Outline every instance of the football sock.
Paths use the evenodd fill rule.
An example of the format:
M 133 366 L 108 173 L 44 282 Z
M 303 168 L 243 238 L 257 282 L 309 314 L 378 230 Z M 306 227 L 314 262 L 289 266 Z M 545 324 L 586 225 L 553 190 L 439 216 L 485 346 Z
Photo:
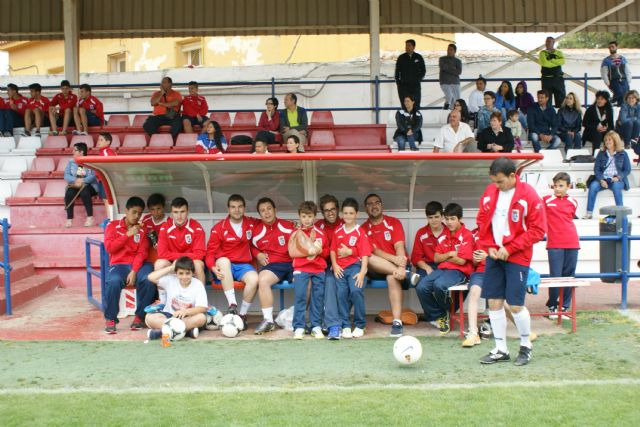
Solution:
M 229 306 L 234 304 L 237 305 L 237 303 L 235 295 L 235 290 L 233 289 L 229 289 L 231 290 L 224 291 L 224 293 L 228 301 Z
M 525 306 L 519 313 L 513 312 L 514 322 L 516 326 L 520 336 L 520 345 L 530 348 L 532 347 L 530 340 L 531 322 L 530 314 Z
M 239 313 L 241 315 L 246 315 L 251 305 L 251 302 L 247 302 L 243 300 L 242 299 L 241 306 Z
M 505 353 L 508 353 L 508 350 L 506 342 L 506 335 L 507 323 L 506 316 L 504 308 L 495 311 L 491 310 L 489 312 L 489 316 L 497 349 Z
M 269 307 L 267 308 L 263 308 L 262 311 L 264 319 L 270 322 L 273 322 L 273 307 Z
M 402 326 L 402 320 L 400 319 L 393 319 L 393 322 L 397 322 L 401 324 Z

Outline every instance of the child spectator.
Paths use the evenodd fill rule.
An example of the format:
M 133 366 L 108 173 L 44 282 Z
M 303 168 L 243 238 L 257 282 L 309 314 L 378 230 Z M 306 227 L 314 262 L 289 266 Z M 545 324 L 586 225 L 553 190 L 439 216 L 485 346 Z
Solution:
M 228 146 L 227 142 L 222 132 L 220 125 L 215 121 L 208 121 L 204 128 L 204 132 L 199 135 L 195 147 L 197 153 L 202 154 L 222 154 L 227 150 Z
M 110 267 L 107 273 L 104 300 L 104 315 L 106 322 L 105 333 L 110 334 L 115 334 L 120 295 L 123 288 L 128 285 L 136 285 L 136 306 L 135 317 L 130 327 L 131 330 L 142 330 L 145 316 L 144 308 L 153 301 L 155 290 L 152 284 L 147 280 L 149 274 L 152 270 L 152 265 L 145 262 L 147 256 L 149 243 L 145 235 L 145 231 L 140 221 L 145 205 L 143 200 L 138 197 L 132 197 L 127 200 L 125 208 L 125 217 L 108 223 L 105 232 L 104 244 L 109 256 Z
M 520 113 L 516 109 L 508 111 L 508 119 L 505 124 L 506 127 L 510 129 L 514 141 L 514 145 L 518 153 L 522 151 L 522 138 L 524 130 L 522 124 L 520 120 Z
M 311 281 L 311 290 L 309 316 L 311 327 L 311 336 L 317 339 L 324 338 L 321 325 L 324 307 L 325 270 L 327 266 L 325 259 L 329 252 L 326 235 L 318 228 L 313 225 L 317 214 L 317 205 L 312 201 L 306 201 L 299 204 L 298 212 L 300 223 L 300 228 L 298 232 L 302 232 L 307 236 L 315 239 L 313 246 L 309 251 L 309 257 L 293 257 L 294 310 L 293 322 L 294 334 L 293 339 L 303 339 L 305 332 L 305 318 L 307 303 L 307 290 Z M 297 238 L 292 234 L 291 239 Z
M 40 84 L 35 83 L 28 86 L 29 88 L 31 97 L 28 101 L 27 108 L 24 113 L 25 130 L 22 136 L 30 136 L 35 125 L 34 136 L 40 137 L 41 135 L 40 130 L 42 126 L 49 126 L 47 114 L 49 110 L 50 103 L 49 99 L 41 95 L 42 88 Z
M 573 220 L 576 216 L 577 200 L 567 195 L 571 182 L 570 176 L 565 172 L 560 172 L 553 177 L 554 194 L 542 197 L 548 221 L 547 238 L 547 248 L 550 273 L 550 277 L 572 277 L 575 273 L 580 246 L 577 230 Z M 562 312 L 567 312 L 571 302 L 571 293 L 570 288 L 564 288 L 563 295 L 563 301 L 558 302 L 559 288 L 549 288 L 549 295 L 547 303 L 550 319 L 556 319 L 560 302 Z
M 484 129 L 490 126 L 490 118 L 492 113 L 501 111 L 495 107 L 496 94 L 491 91 L 486 91 L 484 94 L 484 105 L 478 110 L 477 115 L 477 124 L 476 128 L 478 133 L 479 133 Z
M 65 227 L 70 228 L 73 223 L 75 199 L 80 198 L 85 206 L 87 217 L 84 226 L 89 227 L 94 225 L 92 197 L 96 195 L 98 190 L 98 185 L 95 173 L 92 169 L 78 165 L 75 160 L 78 157 L 87 155 L 87 145 L 84 143 L 75 143 L 73 149 L 73 157 L 66 166 L 64 176 L 67 186 L 64 198 L 67 215 L 67 219 Z
M 52 135 L 59 135 L 57 128 L 59 126 L 63 127 L 60 133 L 62 135 L 66 135 L 68 127 L 74 114 L 74 109 L 78 103 L 78 98 L 72 91 L 70 83 L 68 80 L 63 80 L 60 85 L 61 91 L 52 98 L 49 109 L 49 118 Z
M 203 282 L 194 277 L 196 267 L 193 260 L 188 257 L 184 256 L 177 259 L 173 264 L 149 274 L 148 279 L 166 292 L 167 298 L 167 303 L 164 307 L 162 312 L 147 314 L 146 323 L 149 328 L 147 335 L 150 340 L 162 338 L 162 324 L 169 318 L 177 318 L 183 320 L 186 326 L 186 336 L 194 339 L 198 337 L 199 331 L 206 323 L 205 313 L 208 307 L 207 295 Z
M 441 203 L 436 201 L 432 201 L 426 204 L 425 213 L 427 220 L 427 224 L 418 230 L 415 236 L 413 248 L 411 256 L 411 262 L 416 268 L 416 272 L 422 278 L 430 274 L 437 269 L 437 264 L 434 259 L 435 251 L 438 244 L 438 239 L 444 231 L 443 216 L 443 207 Z
M 183 98 L 182 103 L 183 112 L 182 117 L 184 132 L 192 134 L 194 125 L 199 125 L 204 131 L 208 120 L 209 120 L 207 116 L 208 110 L 208 105 L 205 97 L 198 95 L 198 82 L 192 81 L 188 83 L 189 95 Z
M 444 208 L 444 217 L 448 232 L 440 236 L 434 257 L 435 261 L 439 263 L 438 269 L 431 274 L 421 279 L 416 288 L 417 293 L 427 321 L 437 321 L 441 336 L 450 332 L 448 309 L 448 289 L 465 281 L 473 271 L 473 256 L 474 240 L 472 234 L 461 221 L 463 214 L 462 206 L 451 202 Z
M 372 247 L 366 233 L 357 223 L 357 218 L 359 207 L 357 201 L 352 198 L 346 198 L 342 205 L 342 209 L 344 225 L 335 232 L 332 242 L 330 255 L 337 288 L 337 296 L 339 316 L 341 321 L 342 333 L 342 338 L 358 338 L 364 335 L 366 325 L 364 292 L 363 288 L 367 272 L 368 260 L 372 253 Z M 329 339 L 340 339 L 340 329 L 335 325 L 329 325 Z M 352 333 L 351 324 L 349 317 L 351 304 L 354 308 L 354 328 Z M 344 247 L 350 251 L 349 255 L 339 256 L 338 249 Z
M 0 110 L 0 130 L 4 137 L 13 136 L 13 129 L 16 127 L 24 127 L 24 117 L 27 107 L 28 99 L 20 94 L 17 85 L 11 83 L 7 85 L 7 92 L 9 96 L 5 104 L 5 109 Z
M 104 115 L 103 104 L 99 99 L 92 95 L 92 89 L 90 85 L 86 84 L 81 84 L 79 92 L 79 98 L 77 106 L 74 111 L 74 118 L 76 130 L 72 133 L 82 135 L 88 135 L 88 130 L 89 126 L 102 126 L 104 123 Z

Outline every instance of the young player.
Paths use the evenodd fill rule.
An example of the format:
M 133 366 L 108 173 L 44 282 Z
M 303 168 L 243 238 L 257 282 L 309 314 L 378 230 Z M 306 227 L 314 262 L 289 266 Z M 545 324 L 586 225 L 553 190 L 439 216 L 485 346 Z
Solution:
M 74 108 L 77 106 L 78 98 L 72 91 L 70 83 L 68 80 L 63 80 L 60 85 L 61 91 L 52 98 L 49 109 L 49 118 L 52 135 L 58 135 L 58 126 L 62 127 L 60 134 L 65 135 L 74 113 Z
M 174 317 L 181 319 L 185 322 L 188 337 L 197 338 L 199 334 L 199 329 L 205 325 L 206 321 L 205 313 L 208 307 L 207 295 L 203 283 L 194 276 L 196 268 L 193 260 L 185 256 L 177 259 L 170 265 L 149 274 L 149 281 L 156 284 L 166 292 L 167 302 L 162 312 L 147 314 L 146 325 L 150 328 L 147 335 L 150 340 L 159 339 L 162 335 L 161 328 L 166 319 Z
M 472 234 L 461 221 L 463 214 L 462 206 L 451 202 L 444 209 L 444 217 L 447 228 L 446 232 L 438 238 L 438 245 L 435 250 L 434 259 L 438 264 L 437 270 L 420 280 L 415 288 L 427 321 L 437 321 L 441 336 L 450 332 L 448 308 L 449 304 L 448 289 L 464 282 L 473 271 L 473 256 L 474 240 Z
M 516 326 L 520 336 L 520 350 L 515 362 L 517 366 L 526 365 L 531 359 L 532 347 L 530 339 L 530 314 L 524 305 L 528 272 L 534 245 L 544 237 L 547 227 L 547 220 L 541 199 L 530 185 L 521 182 L 516 173 L 516 166 L 513 160 L 503 157 L 492 161 L 489 173 L 492 183 L 487 188 L 481 198 L 477 220 L 479 245 L 488 249 L 482 293 L 482 297 L 488 299 L 490 320 L 493 331 L 496 347 L 479 361 L 483 364 L 491 364 L 510 360 L 506 339 L 507 320 L 504 308 L 505 299 L 511 308 Z
M 550 273 L 550 277 L 572 277 L 575 273 L 578 257 L 578 252 L 580 248 L 577 230 L 573 220 L 576 216 L 577 202 L 574 198 L 566 195 L 572 180 L 566 172 L 560 172 L 553 177 L 554 188 L 554 195 L 548 195 L 543 198 L 546 216 L 549 218 L 547 236 L 547 247 Z M 571 288 L 563 288 L 563 301 L 558 302 L 559 288 L 549 288 L 549 295 L 547 303 L 550 319 L 556 319 L 558 308 L 561 307 L 561 312 L 567 312 L 571 302 Z
M 35 125 L 35 131 L 33 135 L 38 137 L 41 136 L 40 130 L 42 126 L 49 126 L 47 114 L 49 110 L 50 102 L 48 98 L 41 95 L 42 88 L 40 84 L 35 83 L 28 86 L 29 87 L 31 98 L 28 100 L 27 107 L 24 114 L 25 130 L 23 134 L 25 136 L 30 136 Z
M 250 243 L 254 233 L 255 219 L 245 216 L 245 200 L 241 195 L 233 194 L 228 199 L 228 216 L 214 225 L 211 230 L 206 252 L 205 265 L 214 273 L 215 277 L 221 284 L 229 305 L 228 312 L 240 315 L 244 322 L 244 329 L 247 330 L 247 314 L 258 287 L 258 275 L 252 264 L 252 257 Z M 241 307 L 238 312 L 234 286 L 234 281 L 242 281 L 245 285 Z
M 142 222 L 145 227 L 147 236 L 150 242 L 150 247 L 148 260 L 154 263 L 157 259 L 157 248 L 160 231 L 168 217 L 165 212 L 166 199 L 161 193 L 154 193 L 149 196 L 147 200 L 147 206 L 149 213 L 144 216 Z
M 104 123 L 104 111 L 102 102 L 99 99 L 92 95 L 92 89 L 90 85 L 86 84 L 81 84 L 79 91 L 79 97 L 77 106 L 74 110 L 74 118 L 76 130 L 72 133 L 83 135 L 88 135 L 88 126 L 102 126 Z
M 427 220 L 427 224 L 418 230 L 415 236 L 411 257 L 411 263 L 416 267 L 416 271 L 422 278 L 430 274 L 437 269 L 437 264 L 434 259 L 435 251 L 438 244 L 438 239 L 445 230 L 443 222 L 443 207 L 441 203 L 436 201 L 431 201 L 425 205 L 425 213 Z
M 357 224 L 358 204 L 354 198 L 348 198 L 343 201 L 342 210 L 344 225 L 337 230 L 333 236 L 330 255 L 333 270 L 335 277 L 340 325 L 327 323 L 329 330 L 328 339 L 333 340 L 344 338 L 358 338 L 364 335 L 366 325 L 364 292 L 363 288 L 367 272 L 368 260 L 372 253 L 372 249 L 368 237 L 362 228 Z M 354 308 L 354 318 L 355 328 L 351 330 L 351 323 L 349 317 L 351 304 Z M 339 248 L 348 249 L 348 254 L 341 255 L 337 252 Z
M 124 218 L 109 222 L 105 230 L 104 244 L 110 258 L 110 267 L 107 274 L 104 301 L 104 315 L 106 322 L 105 333 L 115 335 L 118 310 L 121 290 L 127 285 L 136 285 L 136 308 L 135 317 L 131 325 L 131 330 L 138 330 L 142 328 L 145 315 L 144 308 L 153 301 L 155 290 L 153 285 L 147 281 L 147 277 L 152 270 L 151 264 L 145 263 L 149 244 L 142 226 L 139 221 L 145 206 L 144 201 L 138 197 L 131 197 L 126 204 Z
M 311 336 L 317 339 L 324 338 L 321 326 L 324 304 L 325 271 L 327 266 L 325 259 L 329 252 L 326 236 L 321 230 L 313 225 L 317 214 L 317 205 L 311 201 L 305 201 L 300 204 L 298 210 L 300 222 L 300 230 L 308 236 L 315 234 L 314 248 L 310 249 L 308 257 L 293 257 L 293 270 L 294 298 L 295 302 L 293 319 L 294 339 L 303 339 L 305 332 L 305 318 L 307 303 L 307 290 L 311 280 L 311 293 L 309 315 L 311 326 Z
M 10 83 L 7 87 L 8 98 L 5 105 L 5 109 L 0 111 L 2 114 L 2 119 L 0 123 L 0 130 L 5 137 L 9 136 L 13 136 L 13 129 L 16 127 L 20 127 L 24 126 L 24 117 L 27 107 L 28 99 L 20 94 L 17 85 Z
M 183 128 L 185 133 L 193 133 L 193 125 L 198 125 L 204 130 L 209 119 L 207 118 L 208 109 L 208 105 L 205 97 L 198 94 L 198 83 L 194 81 L 188 83 L 189 95 L 183 98 L 182 103 L 183 112 L 182 117 Z
M 292 260 L 288 252 L 289 239 L 295 230 L 295 226 L 292 222 L 280 219 L 276 215 L 276 207 L 272 199 L 264 197 L 257 202 L 257 211 L 262 221 L 255 223 L 252 241 L 251 252 L 259 268 L 258 281 L 258 292 L 263 315 L 263 320 L 255 331 L 255 335 L 261 335 L 274 330 L 275 326 L 273 315 L 273 295 L 271 287 L 276 284 L 283 281 L 293 282 L 293 269 Z

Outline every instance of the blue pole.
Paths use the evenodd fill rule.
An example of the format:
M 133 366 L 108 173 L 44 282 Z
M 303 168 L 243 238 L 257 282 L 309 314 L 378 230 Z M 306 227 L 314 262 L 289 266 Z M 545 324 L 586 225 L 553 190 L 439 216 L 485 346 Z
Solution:
M 625 215 L 622 222 L 622 226 L 621 245 L 622 243 L 621 255 L 622 259 L 621 264 L 621 309 L 626 311 L 627 307 L 627 291 L 629 276 L 628 277 L 629 269 L 629 260 L 628 247 L 629 243 L 628 234 L 628 219 L 626 215 Z
M 588 105 L 588 75 L 585 71 L 584 76 L 584 107 L 586 108 Z
M 86 273 L 87 295 L 90 301 L 93 296 L 92 289 L 92 275 L 90 271 L 91 263 L 90 244 L 88 240 L 85 240 L 85 255 Z
M 8 231 L 10 226 L 7 219 L 3 217 L 2 221 L 3 237 L 3 248 L 4 254 L 3 258 L 4 268 L 4 276 L 5 298 L 5 313 L 8 315 L 12 315 L 11 287 L 10 279 L 10 275 L 11 269 L 9 257 L 9 250 Z

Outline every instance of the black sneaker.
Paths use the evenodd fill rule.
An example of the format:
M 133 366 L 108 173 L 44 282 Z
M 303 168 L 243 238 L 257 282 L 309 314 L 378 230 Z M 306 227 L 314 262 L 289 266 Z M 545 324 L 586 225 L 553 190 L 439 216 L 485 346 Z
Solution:
M 237 313 L 237 304 L 230 304 L 227 311 L 227 314 L 231 314 L 236 315 Z
M 245 315 L 239 315 L 243 322 L 243 328 L 240 330 L 243 331 L 248 329 L 248 318 L 247 314 L 243 314 Z
M 105 333 L 108 334 L 116 334 L 116 322 L 112 320 L 106 320 L 105 329 Z
M 390 337 L 401 337 L 403 334 L 403 324 L 398 321 L 393 321 L 392 324 L 391 328 Z
M 532 353 L 532 349 L 528 347 L 524 346 L 520 346 L 520 349 L 516 359 L 514 363 L 515 366 L 522 366 L 527 364 L 530 362 Z
M 485 356 L 480 359 L 480 364 L 493 364 L 498 362 L 502 362 L 509 361 L 510 359 L 509 353 L 505 353 L 499 350 L 495 349 L 489 353 Z
M 198 327 L 194 327 L 194 328 L 188 331 L 187 330 L 186 337 L 188 337 L 196 340 L 199 335 L 199 329 Z
M 135 316 L 133 321 L 131 324 L 130 329 L 134 331 L 140 330 L 144 328 L 144 323 L 142 319 L 138 316 Z
M 442 318 L 437 319 L 438 326 L 439 332 L 440 330 L 440 335 L 445 335 L 449 333 L 450 331 L 449 318 L 448 313 L 444 315 L 446 316 L 440 317 Z
M 272 331 L 275 330 L 275 324 L 274 322 L 263 319 L 263 320 L 253 334 L 258 335 L 262 335 Z

